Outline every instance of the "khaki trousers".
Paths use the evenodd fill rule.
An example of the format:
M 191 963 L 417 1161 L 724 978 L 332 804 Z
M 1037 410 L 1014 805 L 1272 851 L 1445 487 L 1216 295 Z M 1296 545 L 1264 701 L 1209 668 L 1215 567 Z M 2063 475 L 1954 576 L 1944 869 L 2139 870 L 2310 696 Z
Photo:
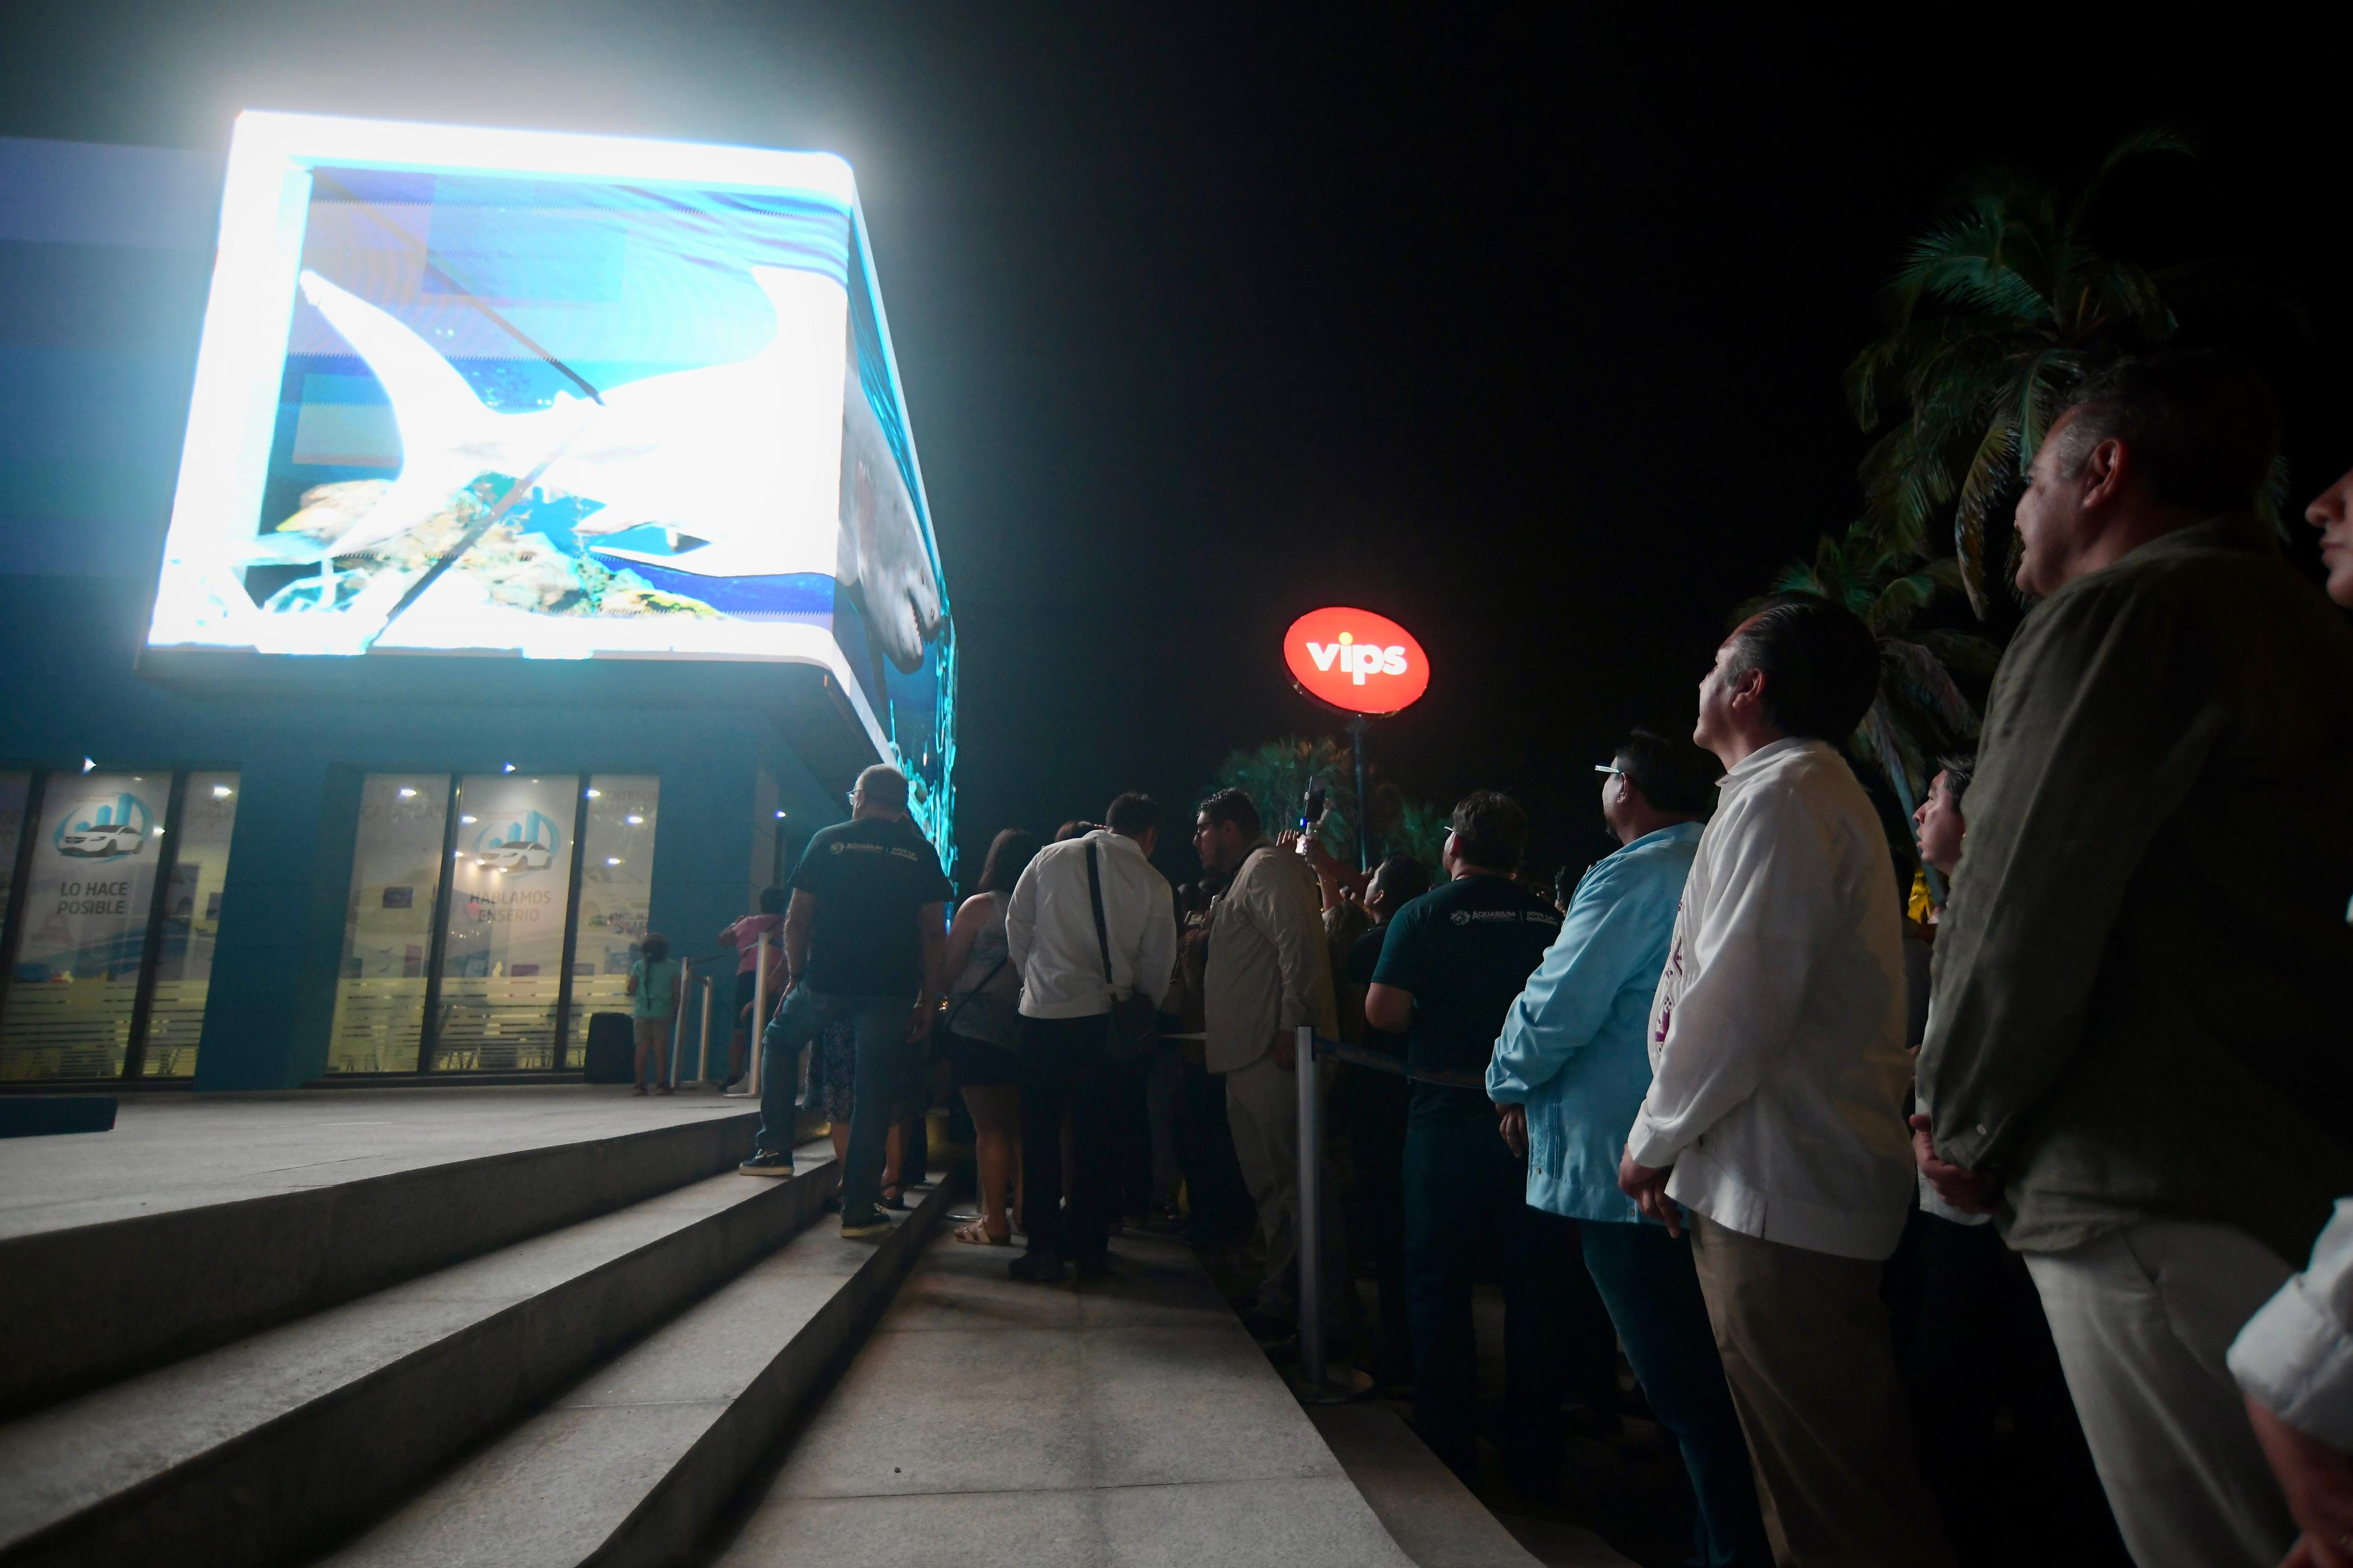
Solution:
M 1748 1444 L 1767 1536 L 1778 1563 L 1799 1568 L 1953 1568 L 1956 1561 L 1936 1506 L 1920 1479 L 1879 1288 L 1883 1265 L 1754 1238 L 1693 1213 L 1693 1256 L 1738 1419 Z
M 2155 1221 L 2136 1224 L 2065 1252 L 2026 1255 L 2094 1462 L 2124 1541 L 2140 1568 L 2272 1568 L 2295 1540 L 2296 1529 L 2244 1413 L 2240 1389 L 2225 1365 L 2225 1353 L 2241 1327 L 2291 1275 L 2291 1267 L 2246 1233 L 2215 1224 Z
M 1267 1260 L 1256 1310 L 1274 1318 L 1293 1319 L 1298 1308 L 1298 1074 L 1278 1067 L 1271 1051 L 1248 1066 L 1225 1074 L 1228 1118 L 1245 1183 L 1256 1205 Z M 1344 1303 L 1347 1287 L 1340 1205 L 1327 1169 L 1323 1183 L 1323 1279 L 1327 1331 L 1337 1333 L 1341 1321 L 1331 1314 Z M 1329 1086 L 1328 1068 L 1320 1084 Z

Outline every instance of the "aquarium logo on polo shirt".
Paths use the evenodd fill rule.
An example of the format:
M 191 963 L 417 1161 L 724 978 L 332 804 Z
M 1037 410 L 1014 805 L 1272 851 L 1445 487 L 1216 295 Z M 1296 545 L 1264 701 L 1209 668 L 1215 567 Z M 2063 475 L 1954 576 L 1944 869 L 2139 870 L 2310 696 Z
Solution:
M 140 853 L 153 826 L 153 814 L 146 802 L 129 793 L 120 793 L 111 797 L 79 801 L 62 816 L 52 837 L 53 847 L 63 857 L 108 860 Z
M 547 869 L 554 864 L 563 839 L 554 819 L 534 809 L 503 820 L 494 818 L 478 831 L 472 849 L 476 865 L 512 875 L 525 875 Z

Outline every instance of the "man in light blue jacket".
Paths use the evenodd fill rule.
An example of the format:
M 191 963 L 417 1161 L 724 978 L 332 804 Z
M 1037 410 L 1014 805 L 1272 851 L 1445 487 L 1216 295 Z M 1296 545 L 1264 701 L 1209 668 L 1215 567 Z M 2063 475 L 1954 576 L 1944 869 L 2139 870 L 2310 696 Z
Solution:
M 1653 1411 L 1678 1442 L 1697 1500 L 1694 1562 L 1713 1568 L 1765 1568 L 1771 1561 L 1744 1441 L 1686 1239 L 1644 1219 L 1618 1186 L 1620 1156 L 1652 1079 L 1645 1028 L 1717 769 L 1696 746 L 1638 729 L 1619 749 L 1602 789 L 1603 817 L 1623 847 L 1592 867 L 1577 890 L 1560 933 L 1508 1014 L 1486 1077 L 1506 1141 L 1526 1156 L 1529 1205 L 1578 1221 L 1585 1260 Z

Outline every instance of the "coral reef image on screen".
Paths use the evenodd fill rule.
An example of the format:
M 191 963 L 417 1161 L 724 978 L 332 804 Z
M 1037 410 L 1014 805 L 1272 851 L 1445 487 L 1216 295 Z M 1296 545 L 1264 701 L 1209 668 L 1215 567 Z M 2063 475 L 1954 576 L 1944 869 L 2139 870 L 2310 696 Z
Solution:
M 547 658 L 674 657 L 807 662 L 831 668 L 863 695 L 878 734 L 910 754 L 944 749 L 948 616 L 928 518 L 847 165 L 828 155 L 250 113 L 240 117 L 224 199 L 221 240 L 150 647 L 317 656 L 470 653 Z

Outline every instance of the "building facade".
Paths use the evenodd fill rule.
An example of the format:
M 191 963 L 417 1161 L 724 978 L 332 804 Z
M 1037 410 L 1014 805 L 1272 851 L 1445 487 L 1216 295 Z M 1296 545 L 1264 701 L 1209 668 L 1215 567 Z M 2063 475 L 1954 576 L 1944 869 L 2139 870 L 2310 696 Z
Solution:
M 0 1088 L 110 1081 L 223 1089 L 578 1070 L 590 1016 L 616 1009 L 638 940 L 653 930 L 696 955 L 785 873 L 809 831 L 839 817 L 857 768 L 882 757 L 909 771 L 922 824 L 945 851 L 953 805 L 954 632 L 855 190 L 837 159 L 565 137 L 485 144 L 480 132 L 247 115 L 229 162 L 156 150 L 0 141 Z M 712 964 L 724 1009 L 733 964 Z

